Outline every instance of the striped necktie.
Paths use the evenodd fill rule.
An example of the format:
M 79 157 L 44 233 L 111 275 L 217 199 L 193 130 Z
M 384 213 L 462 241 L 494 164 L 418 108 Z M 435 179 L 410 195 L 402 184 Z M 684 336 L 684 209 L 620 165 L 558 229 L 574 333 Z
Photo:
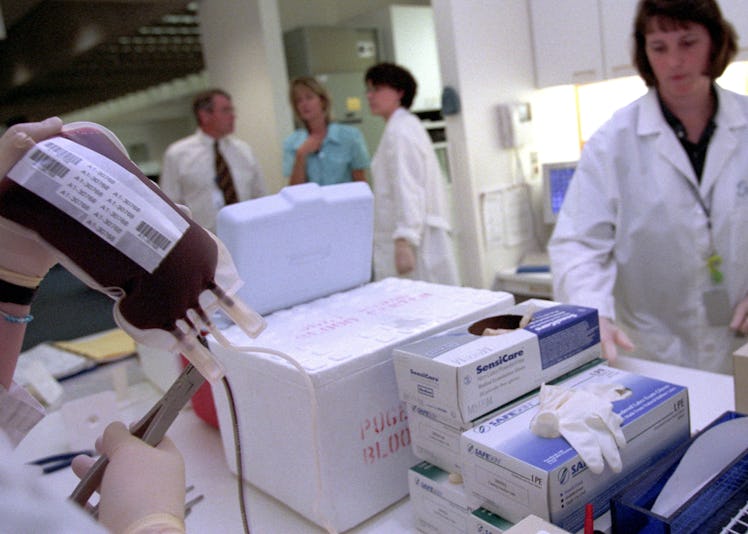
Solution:
M 226 206 L 227 205 L 238 202 L 238 197 L 234 185 L 233 179 L 229 168 L 219 149 L 218 140 L 214 142 L 216 177 L 217 186 L 222 190 Z

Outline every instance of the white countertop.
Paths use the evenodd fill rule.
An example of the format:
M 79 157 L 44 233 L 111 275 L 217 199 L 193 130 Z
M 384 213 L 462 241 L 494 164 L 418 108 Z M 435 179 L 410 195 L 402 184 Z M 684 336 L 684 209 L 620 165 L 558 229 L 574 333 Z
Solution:
M 186 522 L 188 532 L 242 532 L 236 478 L 227 468 L 219 432 L 199 419 L 188 407 L 177 419 L 168 432 L 181 451 L 186 461 L 187 483 L 196 487 L 187 497 L 203 494 L 205 498 L 193 508 Z M 700 429 L 726 411 L 734 409 L 734 386 L 732 376 L 711 373 L 621 356 L 613 366 L 624 370 L 657 378 L 688 387 L 692 432 Z M 254 533 L 306 534 L 324 531 L 281 503 L 248 484 L 244 484 L 250 527 Z M 51 413 L 31 432 L 14 453 L 19 461 L 26 461 L 51 454 L 70 450 L 60 410 Z M 350 531 L 354 533 L 405 533 L 416 532 L 409 502 L 407 497 Z M 127 422 L 137 420 L 160 396 L 160 392 L 147 382 L 140 382 L 127 389 L 127 397 L 118 403 L 121 419 Z M 52 489 L 63 498 L 68 496 L 79 480 L 69 469 L 44 476 Z M 88 375 L 99 375 L 105 387 L 110 375 L 102 369 Z M 137 365 L 137 360 L 132 359 L 116 365 Z

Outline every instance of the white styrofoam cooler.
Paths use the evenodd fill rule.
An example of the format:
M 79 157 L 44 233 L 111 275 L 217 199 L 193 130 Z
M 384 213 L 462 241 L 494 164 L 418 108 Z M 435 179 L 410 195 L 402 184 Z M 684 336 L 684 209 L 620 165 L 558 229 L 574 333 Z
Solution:
M 321 187 L 315 183 L 307 183 L 283 188 L 279 193 L 226 206 L 220 210 L 217 219 L 217 235 L 230 252 L 244 284 L 237 295 L 256 312 L 263 314 L 361 285 L 371 280 L 373 231 L 373 196 L 368 184 L 360 181 Z
M 478 289 L 438 285 L 418 281 L 390 278 L 284 309 L 266 316 L 268 327 L 256 340 L 249 339 L 234 325 L 222 333 L 235 344 L 270 348 L 287 354 L 303 367 L 305 374 L 278 356 L 254 351 L 227 350 L 211 339 L 211 348 L 226 368 L 236 401 L 246 480 L 322 526 L 343 532 L 372 516 L 408 494 L 408 469 L 418 461 L 411 451 L 406 407 L 399 399 L 392 359 L 392 348 L 428 336 L 447 328 L 503 312 L 515 303 L 512 294 Z M 226 458 L 230 468 L 236 473 L 234 440 L 225 392 L 217 385 L 214 394 Z M 318 408 L 315 413 L 310 383 Z

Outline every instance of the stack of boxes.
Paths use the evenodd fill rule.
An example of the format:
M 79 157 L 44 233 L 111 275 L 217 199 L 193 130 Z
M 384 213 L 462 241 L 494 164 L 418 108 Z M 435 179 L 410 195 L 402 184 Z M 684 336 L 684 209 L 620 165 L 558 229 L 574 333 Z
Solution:
M 224 364 L 234 395 L 245 479 L 329 531 L 346 531 L 408 495 L 408 468 L 418 462 L 412 451 L 405 404 L 399 399 L 392 359 L 392 349 L 467 322 L 504 312 L 514 304 L 514 297 L 509 293 L 391 278 L 370 284 L 373 229 L 373 194 L 366 183 L 355 182 L 322 187 L 309 183 L 285 188 L 279 193 L 225 207 L 219 213 L 217 231 L 232 257 L 244 285 L 238 295 L 254 310 L 266 316 L 267 328 L 257 339 L 247 339 L 235 325 L 225 328 L 222 334 L 240 348 L 228 349 L 209 339 L 214 354 Z M 232 417 L 225 392 L 218 386 L 213 392 L 227 463 L 234 472 L 238 472 Z
M 577 528 L 577 514 L 583 502 L 604 499 L 606 488 L 623 479 L 606 471 L 596 480 L 562 438 L 545 440 L 529 433 L 527 419 L 537 405 L 537 388 L 543 383 L 564 378 L 573 387 L 586 381 L 605 380 L 626 383 L 633 395 L 614 407 L 624 418 L 624 432 L 630 444 L 622 454 L 627 473 L 645 461 L 641 458 L 667 448 L 679 436 L 688 437 L 688 405 L 684 388 L 593 365 L 600 358 L 599 327 L 595 310 L 534 300 L 515 307 L 512 294 L 394 279 L 370 283 L 373 198 L 367 184 L 353 183 L 323 187 L 308 183 L 283 189 L 280 193 L 226 207 L 219 213 L 218 234 L 229 250 L 245 285 L 238 296 L 267 318 L 268 327 L 256 340 L 247 339 L 236 326 L 225 329 L 222 334 L 243 349 L 227 349 L 210 339 L 213 352 L 225 366 L 233 386 L 245 479 L 328 530 L 346 531 L 410 493 L 420 530 L 427 532 L 465 532 L 498 533 L 530 514 Z M 237 472 L 231 412 L 223 390 L 213 391 L 227 462 Z M 533 321 L 519 329 L 520 320 L 533 310 Z M 485 330 L 506 330 L 502 335 L 482 336 Z
M 597 516 L 607 510 L 610 495 L 641 469 L 689 436 L 688 400 L 685 388 L 611 368 L 601 361 L 597 311 L 587 308 L 534 300 L 516 306 L 505 315 L 463 325 L 397 349 L 393 353 L 400 397 L 407 403 L 414 455 L 428 463 L 412 467 L 409 478 L 411 498 L 419 530 L 429 533 L 464 532 L 499 533 L 531 514 L 574 532 L 583 526 L 585 504 L 594 503 Z M 629 444 L 620 451 L 624 467 L 621 474 L 613 473 L 608 466 L 601 475 L 592 474 L 573 448 L 562 438 L 547 439 L 533 435 L 529 424 L 538 406 L 537 388 L 548 381 L 573 389 L 592 383 L 623 384 L 632 394 L 614 404 L 614 410 L 623 417 L 622 428 Z M 518 319 L 534 309 L 532 321 L 524 328 L 517 328 Z M 498 326 L 510 330 L 500 335 L 481 335 L 486 327 L 494 329 Z M 449 519 L 435 511 L 448 509 L 438 500 L 452 499 Z M 432 485 L 422 483 L 425 471 L 432 474 Z

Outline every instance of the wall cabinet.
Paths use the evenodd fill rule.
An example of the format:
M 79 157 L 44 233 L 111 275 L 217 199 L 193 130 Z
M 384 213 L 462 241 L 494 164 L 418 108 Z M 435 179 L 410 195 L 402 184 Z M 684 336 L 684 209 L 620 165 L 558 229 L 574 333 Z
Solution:
M 739 49 L 736 59 L 743 61 L 748 60 L 748 1 L 744 0 L 720 0 L 719 4 L 721 8 L 723 15 L 733 26 L 738 36 L 738 43 Z
M 411 110 L 415 112 L 441 108 L 441 78 L 433 10 L 431 6 L 405 5 L 395 4 L 355 17 L 343 22 L 346 25 L 376 28 L 379 34 L 380 61 L 390 61 L 400 64 L 409 70 L 417 80 L 418 88 Z
M 631 61 L 631 42 L 632 26 L 637 0 L 564 0 L 563 4 L 555 0 L 529 0 L 532 38 L 534 50 L 536 86 L 541 87 L 564 84 L 588 83 L 605 79 L 635 74 Z
M 633 65 L 633 26 L 636 8 L 637 0 L 598 0 L 600 11 L 604 73 L 605 79 L 627 76 L 636 75 L 637 73 Z

